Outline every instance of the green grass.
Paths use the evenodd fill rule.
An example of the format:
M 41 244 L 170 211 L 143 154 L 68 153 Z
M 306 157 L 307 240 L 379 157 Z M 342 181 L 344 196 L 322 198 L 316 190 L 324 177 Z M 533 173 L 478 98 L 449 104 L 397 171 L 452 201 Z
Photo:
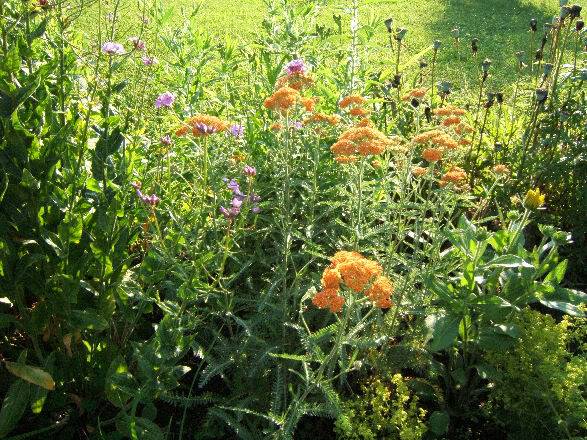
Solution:
M 490 88 L 499 89 L 511 83 L 515 75 L 515 52 L 524 50 L 529 58 L 530 53 L 529 20 L 537 17 L 541 29 L 543 23 L 551 21 L 551 17 L 558 12 L 558 0 L 360 0 L 360 21 L 381 23 L 381 34 L 375 39 L 378 46 L 385 47 L 388 37 L 382 20 L 393 16 L 395 27 L 404 27 L 409 30 L 405 40 L 404 59 L 412 57 L 431 44 L 437 38 L 444 43 L 439 55 L 440 70 L 438 78 L 453 81 L 458 89 L 469 89 L 478 77 L 478 68 L 482 60 L 488 56 L 493 62 L 492 76 L 488 84 Z M 266 8 L 263 0 L 214 0 L 195 2 L 191 0 L 175 0 L 169 3 L 164 0 L 162 5 L 174 18 L 170 21 L 180 23 L 183 16 L 188 17 L 195 7 L 200 7 L 195 22 L 210 33 L 220 36 L 227 34 L 239 40 L 240 44 L 245 45 L 254 39 L 261 30 L 261 23 L 266 14 Z M 329 0 L 320 13 L 321 24 L 332 29 L 337 29 L 332 17 L 334 13 L 343 15 L 346 19 L 342 32 L 348 33 L 348 16 L 341 8 L 351 4 L 350 0 Z M 133 0 L 124 0 L 119 15 L 122 19 L 120 30 L 132 28 L 131 22 L 136 21 L 138 13 Z M 450 30 L 458 26 L 461 32 L 460 57 L 454 45 Z M 471 62 L 470 40 L 478 37 L 480 49 L 478 59 Z M 391 52 L 382 51 L 383 62 L 389 52 L 389 63 L 393 62 Z M 91 33 L 94 26 L 81 26 Z M 542 35 L 540 30 L 537 39 Z

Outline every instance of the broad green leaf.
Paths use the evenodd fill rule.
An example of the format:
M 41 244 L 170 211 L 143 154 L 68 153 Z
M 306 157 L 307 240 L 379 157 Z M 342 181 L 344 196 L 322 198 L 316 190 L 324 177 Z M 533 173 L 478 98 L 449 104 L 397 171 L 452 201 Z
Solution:
M 10 386 L 4 398 L 0 412 L 0 438 L 4 437 L 14 429 L 26 410 L 29 401 L 30 385 L 23 380 L 17 379 Z
M 426 320 L 427 325 L 432 331 L 432 340 L 429 347 L 431 351 L 439 351 L 453 345 L 455 339 L 458 335 L 460 320 L 461 322 L 461 317 L 453 316 L 439 316 L 431 315 Z
M 558 301 L 540 300 L 540 303 L 550 308 L 562 311 L 571 316 L 581 317 L 585 317 L 585 313 L 578 307 L 570 303 L 566 302 Z
M 485 267 L 500 267 L 513 268 L 520 267 L 533 268 L 534 266 L 526 261 L 518 255 L 503 255 L 495 258 L 485 264 Z
M 560 284 L 563 280 L 568 264 L 568 260 L 563 260 L 546 276 L 545 281 L 550 282 L 556 284 Z
M 13 362 L 5 361 L 6 369 L 14 375 L 28 382 L 39 386 L 48 390 L 55 390 L 55 383 L 50 374 L 40 368 Z
M 136 383 L 127 366 L 122 356 L 117 356 L 112 362 L 106 375 L 105 392 L 108 399 L 114 406 L 121 408 L 136 394 Z
M 448 430 L 449 425 L 450 417 L 448 413 L 444 411 L 434 411 L 430 416 L 428 423 L 431 432 L 437 435 L 445 434 Z

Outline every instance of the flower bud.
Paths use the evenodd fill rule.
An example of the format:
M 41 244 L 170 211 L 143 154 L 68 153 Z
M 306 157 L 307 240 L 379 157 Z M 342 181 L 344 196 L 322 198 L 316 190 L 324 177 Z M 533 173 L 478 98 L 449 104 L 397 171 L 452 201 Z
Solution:
M 535 93 L 536 99 L 538 103 L 543 103 L 547 100 L 548 96 L 548 90 L 540 88 L 535 91 Z

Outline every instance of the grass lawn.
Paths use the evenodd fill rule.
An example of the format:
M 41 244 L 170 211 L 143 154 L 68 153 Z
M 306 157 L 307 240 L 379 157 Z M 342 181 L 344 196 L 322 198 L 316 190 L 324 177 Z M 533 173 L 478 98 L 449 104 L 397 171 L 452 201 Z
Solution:
M 530 52 L 529 25 L 530 18 L 537 18 L 540 26 L 538 39 L 541 35 L 542 23 L 549 22 L 558 9 L 558 1 L 554 0 L 360 0 L 360 20 L 381 23 L 381 33 L 376 41 L 383 46 L 387 44 L 387 36 L 382 20 L 393 16 L 395 27 L 404 27 L 408 29 L 404 52 L 406 57 L 412 56 L 428 46 L 437 38 L 444 43 L 439 55 L 439 62 L 443 67 L 439 79 L 450 79 L 460 89 L 467 89 L 477 78 L 477 67 L 484 58 L 489 57 L 493 62 L 495 74 L 488 85 L 494 88 L 500 88 L 510 83 L 514 75 L 516 62 L 514 55 L 517 51 L 525 51 L 528 57 Z M 243 45 L 253 40 L 261 25 L 267 9 L 264 0 L 215 0 L 195 2 L 191 0 L 177 0 L 172 2 L 163 0 L 163 9 L 173 15 L 179 22 L 182 16 L 188 17 L 195 7 L 200 9 L 196 16 L 196 22 L 211 33 L 218 35 L 228 34 L 240 40 Z M 322 25 L 336 29 L 332 14 L 340 14 L 347 19 L 342 31 L 348 33 L 348 16 L 343 9 L 351 4 L 350 0 L 345 2 L 328 0 L 322 8 L 321 15 Z M 123 0 L 119 15 L 126 21 L 138 16 L 133 1 Z M 470 42 L 472 38 L 479 38 L 479 49 L 478 62 L 470 63 Z M 459 58 L 451 32 L 457 26 L 460 30 L 461 40 Z M 93 26 L 88 26 L 88 32 L 92 32 Z

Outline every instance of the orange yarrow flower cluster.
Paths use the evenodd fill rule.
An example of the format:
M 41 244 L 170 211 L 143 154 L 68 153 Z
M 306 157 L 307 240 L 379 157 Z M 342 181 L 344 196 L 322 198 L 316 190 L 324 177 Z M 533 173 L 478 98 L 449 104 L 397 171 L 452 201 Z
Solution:
M 304 120 L 304 124 L 318 124 L 323 123 L 328 124 L 332 126 L 337 125 L 341 120 L 340 116 L 336 115 L 328 115 L 323 113 L 314 113 L 308 117 Z
M 283 113 L 286 112 L 297 104 L 302 98 L 298 90 L 290 87 L 285 86 L 280 88 L 276 91 L 264 101 L 264 106 L 269 109 L 274 111 L 278 111 Z
M 364 106 L 367 102 L 367 99 L 359 95 L 351 95 L 344 98 L 340 101 L 339 106 L 342 110 L 348 109 L 350 115 L 356 117 L 365 118 L 370 113 L 368 109 L 364 108 Z
M 311 87 L 315 81 L 309 75 L 302 73 L 292 73 L 294 74 L 284 76 L 279 78 L 276 83 L 276 89 L 287 87 L 300 91 L 307 88 Z
M 347 130 L 341 135 L 336 143 L 331 146 L 331 150 L 335 156 L 353 156 L 358 154 L 364 156 L 381 154 L 390 145 L 390 141 L 382 132 L 370 127 L 352 127 Z
M 506 165 L 502 164 L 496 164 L 492 169 L 495 174 L 502 175 L 506 175 L 510 173 L 510 170 Z
M 466 114 L 466 110 L 450 105 L 447 105 L 447 106 L 435 109 L 433 113 L 438 116 L 462 116 Z
M 444 187 L 450 183 L 451 183 L 458 187 L 462 186 L 465 181 L 466 183 L 467 177 L 467 173 L 461 167 L 453 166 L 448 172 L 444 174 L 439 182 L 440 187 Z
M 344 299 L 339 293 L 342 284 L 357 293 L 364 293 L 379 308 L 389 308 L 392 304 L 390 297 L 394 289 L 393 283 L 386 277 L 382 275 L 382 267 L 377 263 L 364 257 L 358 252 L 339 251 L 332 257 L 330 266 L 325 269 L 322 276 L 322 290 L 316 294 L 312 301 L 318 308 L 327 308 L 336 313 L 340 312 L 344 303 Z
M 211 134 L 211 132 L 215 133 L 224 131 L 228 128 L 229 124 L 215 116 L 200 114 L 198 114 L 186 120 L 183 124 L 183 126 L 176 131 L 176 136 L 183 136 L 190 132 L 195 136 L 205 136 Z M 203 126 L 214 129 L 211 131 L 201 130 Z
M 426 94 L 428 89 L 424 88 L 415 88 L 417 89 L 413 89 L 407 93 L 407 94 L 402 97 L 402 100 L 407 101 L 413 99 L 421 100 Z

